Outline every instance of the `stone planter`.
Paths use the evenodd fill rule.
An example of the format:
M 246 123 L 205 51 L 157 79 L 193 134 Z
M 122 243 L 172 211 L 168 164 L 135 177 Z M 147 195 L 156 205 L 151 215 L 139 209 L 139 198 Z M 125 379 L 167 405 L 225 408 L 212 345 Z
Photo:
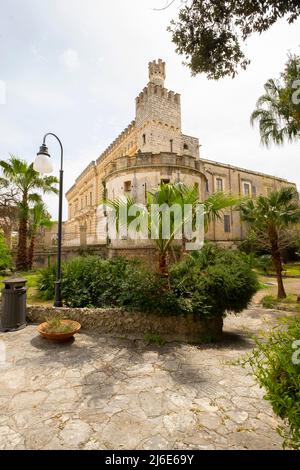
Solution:
M 61 323 L 65 325 L 70 325 L 72 328 L 72 330 L 68 332 L 64 333 L 58 332 L 48 332 L 46 331 L 47 325 L 47 321 L 42 323 L 38 326 L 37 330 L 40 334 L 41 335 L 46 338 L 53 341 L 63 342 L 68 340 L 74 336 L 81 328 L 81 324 L 77 322 L 72 320 L 61 320 Z

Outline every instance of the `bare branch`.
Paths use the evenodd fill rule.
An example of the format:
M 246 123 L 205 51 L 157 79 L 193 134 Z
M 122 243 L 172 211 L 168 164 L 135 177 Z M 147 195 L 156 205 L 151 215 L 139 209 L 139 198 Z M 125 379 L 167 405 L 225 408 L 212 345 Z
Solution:
M 167 9 L 174 3 L 175 3 L 176 0 L 172 0 L 170 1 L 169 2 L 165 7 L 161 8 L 153 8 L 154 11 L 162 11 Z

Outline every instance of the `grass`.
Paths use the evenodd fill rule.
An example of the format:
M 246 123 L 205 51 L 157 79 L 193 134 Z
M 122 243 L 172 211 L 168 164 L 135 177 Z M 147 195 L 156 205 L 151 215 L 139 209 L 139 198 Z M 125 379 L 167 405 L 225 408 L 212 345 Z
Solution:
M 3 281 L 10 278 L 10 277 L 14 277 L 23 278 L 27 280 L 26 284 L 27 292 L 27 303 L 44 304 L 49 304 L 49 302 L 45 301 L 40 298 L 39 293 L 37 289 L 37 283 L 39 275 L 39 270 L 33 270 L 31 271 L 19 272 L 12 274 L 14 275 L 6 276 L 0 275 L 0 290 L 4 287 Z
M 289 263 L 283 264 L 283 276 L 286 277 L 292 276 L 290 277 L 299 276 L 300 278 L 300 262 L 293 262 Z M 275 271 L 272 269 L 268 270 L 268 272 L 264 273 L 262 269 L 257 268 L 253 270 L 255 271 L 259 274 L 265 275 L 266 274 L 270 276 L 275 276 Z
M 72 321 L 67 322 L 63 322 L 60 318 L 54 317 L 55 318 L 47 319 L 47 324 L 43 330 L 47 333 L 69 333 L 74 331 L 76 327 L 76 323 Z
M 297 295 L 295 294 L 290 294 L 284 299 L 278 299 L 276 296 L 272 295 L 267 295 L 262 298 L 261 303 L 263 307 L 263 308 L 270 309 L 278 308 L 279 307 L 285 310 L 292 310 L 298 312 L 300 312 L 300 304 L 297 300 Z
M 300 262 L 296 262 L 292 263 L 289 263 L 285 264 L 283 268 L 284 270 L 284 274 L 286 273 L 287 276 L 300 276 Z

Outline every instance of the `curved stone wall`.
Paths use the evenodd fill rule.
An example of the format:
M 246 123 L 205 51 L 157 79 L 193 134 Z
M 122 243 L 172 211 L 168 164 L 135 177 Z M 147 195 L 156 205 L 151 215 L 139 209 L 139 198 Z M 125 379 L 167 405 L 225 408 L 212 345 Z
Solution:
M 222 334 L 223 321 L 222 317 L 216 317 L 208 320 L 200 319 L 192 315 L 166 316 L 144 313 L 132 312 L 128 312 L 121 309 L 79 308 L 58 308 L 39 306 L 28 306 L 27 311 L 27 318 L 29 322 L 38 323 L 45 321 L 52 316 L 57 315 L 62 318 L 75 320 L 80 322 L 83 329 L 104 334 L 110 334 L 117 337 L 121 337 L 143 339 L 145 334 L 154 334 L 159 335 L 166 341 L 177 341 L 191 343 L 198 343 L 207 342 L 220 339 Z

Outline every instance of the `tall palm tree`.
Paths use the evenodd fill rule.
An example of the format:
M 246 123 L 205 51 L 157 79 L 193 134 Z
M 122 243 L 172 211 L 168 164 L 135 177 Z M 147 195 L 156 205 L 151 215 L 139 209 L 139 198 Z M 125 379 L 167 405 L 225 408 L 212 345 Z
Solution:
M 281 75 L 282 80 L 269 79 L 264 86 L 265 92 L 258 100 L 256 104 L 256 108 L 251 116 L 251 125 L 258 121 L 262 144 L 268 146 L 273 142 L 278 145 L 282 145 L 286 141 L 290 142 L 297 141 L 300 137 L 300 111 L 299 94 L 296 88 L 299 88 L 300 72 L 300 57 L 293 55 L 289 55 L 284 71 Z
M 163 232 L 164 210 L 154 213 L 151 210 L 151 206 L 156 205 L 167 210 L 175 204 L 179 206 L 183 214 L 184 205 L 192 205 L 192 210 L 190 216 L 193 218 L 192 223 L 195 221 L 197 204 L 203 204 L 204 220 L 204 228 L 207 232 L 210 223 L 214 220 L 221 218 L 223 210 L 236 204 L 240 201 L 235 197 L 226 195 L 220 192 L 214 194 L 203 202 L 199 201 L 198 190 L 196 187 L 191 187 L 181 183 L 162 183 L 155 192 L 147 192 L 147 208 L 140 206 L 140 212 L 145 217 L 148 233 L 155 236 L 153 240 L 157 248 L 159 257 L 158 270 L 165 277 L 168 271 L 168 252 L 174 240 L 179 233 L 184 241 L 183 229 L 187 220 L 184 216 L 177 219 L 171 211 L 170 216 L 170 228 L 167 238 Z M 132 197 L 125 197 L 113 200 L 104 200 L 106 206 L 111 207 L 115 212 L 117 227 L 118 232 L 120 229 L 120 214 L 125 211 L 127 215 L 126 223 L 128 228 L 136 219 L 137 215 L 129 215 L 132 213 L 130 209 L 137 204 Z
M 300 206 L 297 191 L 292 187 L 285 187 L 273 192 L 267 197 L 259 196 L 256 201 L 251 199 L 241 202 L 241 214 L 242 220 L 247 221 L 254 233 L 263 231 L 268 235 L 271 256 L 277 279 L 278 289 L 277 295 L 279 299 L 286 297 L 282 276 L 282 263 L 279 245 L 279 234 L 281 229 L 287 228 L 300 221 Z
M 39 228 L 44 227 L 46 228 L 52 226 L 51 218 L 50 214 L 47 212 L 45 204 L 41 201 L 35 203 L 33 207 L 29 209 L 29 230 L 28 230 L 30 238 L 30 243 L 28 249 L 28 254 L 27 261 L 29 269 L 32 269 L 34 253 L 35 248 L 36 236 Z
M 33 169 L 33 164 L 29 164 L 25 161 L 15 156 L 12 155 L 8 161 L 0 160 L 0 167 L 2 170 L 3 178 L 18 190 L 19 226 L 18 232 L 19 236 L 17 253 L 16 266 L 18 270 L 26 270 L 28 266 L 27 257 L 27 236 L 28 228 L 29 206 L 31 202 L 36 202 L 40 200 L 40 195 L 34 191 L 39 190 L 45 193 L 57 193 L 58 191 L 54 185 L 58 182 L 57 178 L 52 176 L 42 176 Z

